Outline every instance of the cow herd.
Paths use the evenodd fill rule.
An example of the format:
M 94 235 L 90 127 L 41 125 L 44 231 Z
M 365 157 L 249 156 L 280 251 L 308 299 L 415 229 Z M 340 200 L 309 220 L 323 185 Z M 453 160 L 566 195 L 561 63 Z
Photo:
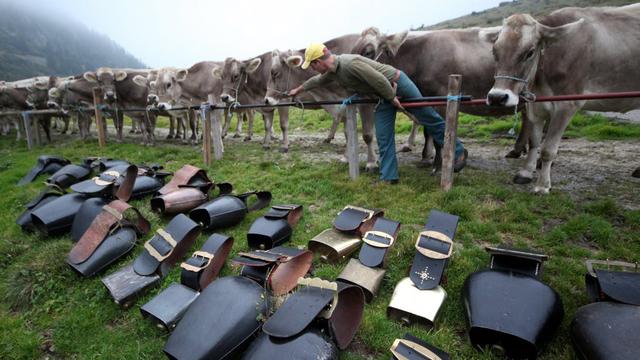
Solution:
M 424 96 L 446 95 L 449 73 L 463 75 L 463 93 L 478 98 L 486 98 L 488 106 L 461 106 L 460 110 L 467 113 L 492 116 L 513 114 L 514 108 L 522 113 L 523 129 L 509 157 L 528 155 L 524 167 L 513 180 L 519 183 L 531 183 L 539 155 L 543 164 L 534 188 L 536 192 L 547 193 L 551 187 L 550 169 L 564 131 L 572 116 L 580 109 L 624 112 L 640 107 L 640 99 L 569 101 L 550 103 L 533 103 L 535 96 L 633 91 L 640 89 L 640 3 L 623 7 L 583 8 L 565 8 L 538 19 L 522 14 L 511 15 L 500 27 L 401 32 L 396 34 L 385 34 L 374 28 L 328 40 L 324 43 L 335 54 L 354 53 L 389 64 L 404 71 L 416 84 Z M 168 67 L 156 69 L 116 69 L 104 67 L 95 71 L 68 77 L 38 77 L 12 82 L 0 82 L 0 110 L 63 109 L 64 129 L 66 133 L 70 117 L 75 118 L 81 138 L 89 136 L 92 112 L 85 110 L 93 106 L 93 88 L 100 87 L 103 95 L 101 111 L 113 120 L 119 140 L 123 138 L 123 109 L 138 109 L 125 112 L 133 121 L 132 131 L 141 131 L 145 143 L 153 143 L 157 115 L 170 117 L 169 138 L 181 138 L 186 141 L 188 123 L 191 133 L 190 142 L 198 140 L 197 112 L 190 110 L 176 110 L 212 101 L 226 106 L 223 136 L 229 131 L 231 113 L 236 113 L 239 119 L 234 137 L 241 136 L 242 119 L 249 120 L 245 140 L 253 136 L 254 111 L 233 107 L 238 104 L 265 104 L 256 111 L 262 115 L 265 128 L 263 147 L 270 147 L 273 137 L 274 105 L 283 100 L 290 100 L 287 92 L 315 74 L 300 68 L 304 55 L 303 50 L 274 50 L 243 61 L 231 57 L 223 61 L 201 61 L 186 69 Z M 375 167 L 373 144 L 374 105 L 358 105 L 358 111 L 362 120 L 363 138 L 367 146 L 367 170 Z M 353 94 L 337 85 L 303 93 L 297 101 L 344 100 Z M 330 142 L 345 115 L 344 106 L 327 105 L 321 107 L 333 117 L 333 125 L 325 141 Z M 288 152 L 288 107 L 277 107 L 282 132 L 281 149 Z M 52 115 L 34 114 L 50 140 L 49 129 Z M 19 119 L 5 116 L 1 126 L 5 135 L 12 121 L 18 129 Z M 412 146 L 416 131 L 415 126 L 403 150 Z M 549 125 L 543 142 L 543 130 L 546 121 Z

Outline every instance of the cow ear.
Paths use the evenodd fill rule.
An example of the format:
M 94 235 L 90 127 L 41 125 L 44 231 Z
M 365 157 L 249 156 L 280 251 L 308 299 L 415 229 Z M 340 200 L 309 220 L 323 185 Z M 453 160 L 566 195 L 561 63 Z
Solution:
M 246 68 L 246 73 L 250 74 L 254 72 L 260 67 L 262 61 L 260 58 L 256 58 L 251 60 L 250 60 Z
M 154 89 L 156 86 L 157 82 L 156 81 L 153 81 L 149 82 L 149 84 L 150 88 Z
M 188 74 L 188 70 L 186 69 L 182 69 L 178 71 L 176 75 L 176 81 L 181 82 L 185 80 Z
M 211 71 L 211 75 L 216 79 L 221 79 L 222 77 L 222 71 L 221 67 L 216 65 L 216 66 L 213 67 Z
M 59 95 L 60 90 L 56 87 L 52 87 L 54 88 L 49 89 L 48 94 L 49 97 L 58 97 Z
M 392 56 L 395 56 L 401 46 L 405 41 L 406 40 L 408 35 L 408 31 L 406 30 L 404 31 L 396 34 L 390 35 L 386 37 L 386 46 Z
M 302 56 L 298 55 L 292 55 L 294 56 L 289 56 L 286 60 L 287 65 L 290 67 L 295 68 L 300 67 L 301 63 L 302 65 L 303 60 Z
M 95 73 L 93 72 L 86 72 L 83 74 L 83 78 L 87 81 L 91 83 L 97 83 L 98 81 Z
M 35 83 L 34 86 L 35 89 L 40 90 L 47 90 L 48 88 L 48 83 Z
M 141 87 L 147 87 L 148 83 L 147 78 L 140 75 L 136 75 L 133 79 L 133 83 Z
M 120 82 L 118 81 L 123 81 L 127 76 L 127 72 L 125 71 L 120 70 L 116 70 L 115 73 L 115 81 Z
M 481 40 L 481 41 L 485 41 L 491 43 L 495 43 L 501 31 L 502 27 L 492 27 L 494 28 L 481 29 L 478 34 Z
M 278 49 L 274 49 L 271 54 L 272 57 L 275 58 L 280 56 L 280 51 Z
M 553 42 L 564 37 L 573 32 L 579 30 L 584 22 L 584 18 L 577 20 L 577 21 L 560 26 L 556 27 L 550 27 L 543 25 L 539 23 L 536 25 L 538 26 L 543 38 L 547 42 Z

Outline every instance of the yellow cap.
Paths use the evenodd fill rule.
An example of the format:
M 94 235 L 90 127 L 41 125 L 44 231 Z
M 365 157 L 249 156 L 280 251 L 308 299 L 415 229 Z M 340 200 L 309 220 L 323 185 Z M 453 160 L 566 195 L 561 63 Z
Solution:
M 322 57 L 324 53 L 325 45 L 321 43 L 312 43 L 306 48 L 305 55 L 305 60 L 301 67 L 303 69 L 307 69 L 312 61 L 318 59 Z

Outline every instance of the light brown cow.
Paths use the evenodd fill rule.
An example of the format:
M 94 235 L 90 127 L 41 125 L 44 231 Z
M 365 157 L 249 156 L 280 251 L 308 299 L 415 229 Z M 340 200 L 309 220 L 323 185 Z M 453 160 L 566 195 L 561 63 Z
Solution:
M 47 107 L 51 109 L 63 109 L 68 111 L 77 118 L 77 123 L 80 135 L 83 140 L 90 136 L 90 129 L 94 112 L 86 109 L 93 107 L 93 93 L 94 83 L 89 82 L 82 76 L 75 76 L 74 78 L 62 82 L 55 87 L 49 89 L 48 96 Z
M 640 3 L 618 8 L 567 8 L 556 11 L 538 21 L 526 14 L 517 14 L 505 19 L 502 29 L 493 48 L 497 66 L 495 82 L 487 97 L 487 102 L 492 105 L 507 107 L 519 104 L 519 94 L 531 97 L 530 93 L 540 96 L 630 91 L 640 90 L 640 7 Z M 551 187 L 550 171 L 552 162 L 556 157 L 561 138 L 571 118 L 578 110 L 611 111 L 625 112 L 640 107 L 640 98 L 630 99 L 578 101 L 568 101 L 549 103 L 531 103 L 527 105 L 528 116 L 532 123 L 531 144 L 525 167 L 519 171 L 514 180 L 519 183 L 529 183 L 533 178 L 545 121 L 550 120 L 547 134 L 540 152 L 542 167 L 533 191 L 545 194 L 549 192 Z

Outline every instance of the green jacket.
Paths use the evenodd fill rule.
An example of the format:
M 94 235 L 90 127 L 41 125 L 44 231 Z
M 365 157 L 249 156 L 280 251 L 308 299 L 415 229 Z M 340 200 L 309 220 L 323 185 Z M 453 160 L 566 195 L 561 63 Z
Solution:
M 391 84 L 397 73 L 397 69 L 389 65 L 383 64 L 359 55 L 347 54 L 336 55 L 335 64 L 335 71 L 329 71 L 324 74 L 319 74 L 307 80 L 303 85 L 305 91 L 324 85 L 332 81 L 336 81 L 342 86 L 350 91 L 363 95 L 370 94 L 375 94 L 388 101 L 392 101 L 395 96 L 395 92 Z

